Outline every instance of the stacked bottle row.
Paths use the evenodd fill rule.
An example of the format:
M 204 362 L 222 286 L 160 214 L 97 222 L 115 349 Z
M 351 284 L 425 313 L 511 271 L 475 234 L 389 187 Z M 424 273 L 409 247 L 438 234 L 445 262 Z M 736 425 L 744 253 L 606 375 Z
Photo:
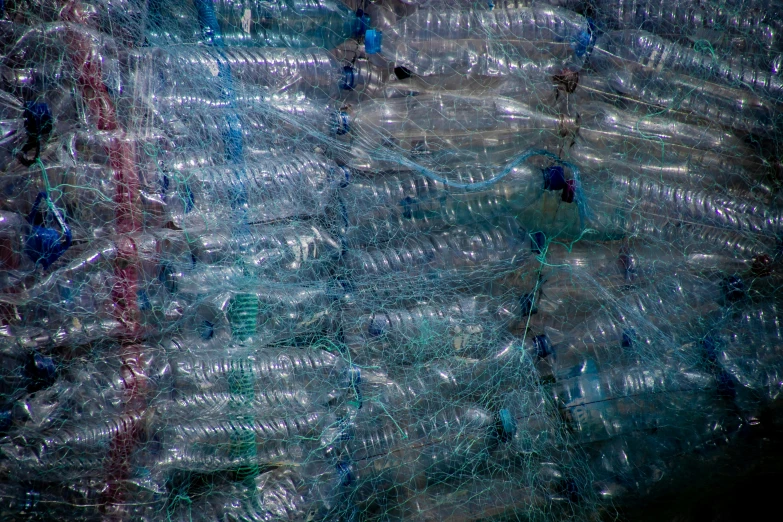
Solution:
M 191 4 L 158 2 L 42 4 L 36 9 L 10 6 L 3 27 L 14 43 L 2 46 L 0 247 L 3 375 L 0 408 L 0 494 L 3 519 L 156 520 L 404 520 L 587 517 L 615 502 L 682 484 L 699 454 L 719 458 L 724 446 L 777 410 L 779 343 L 776 295 L 780 218 L 776 199 L 778 104 L 777 72 L 762 65 L 777 48 L 769 16 L 733 28 L 757 54 L 743 61 L 667 39 L 676 26 L 699 38 L 722 23 L 696 24 L 713 6 L 668 19 L 639 4 L 633 16 L 596 4 L 596 18 L 576 14 L 582 6 L 489 2 L 377 2 L 365 14 L 330 1 L 196 1 Z

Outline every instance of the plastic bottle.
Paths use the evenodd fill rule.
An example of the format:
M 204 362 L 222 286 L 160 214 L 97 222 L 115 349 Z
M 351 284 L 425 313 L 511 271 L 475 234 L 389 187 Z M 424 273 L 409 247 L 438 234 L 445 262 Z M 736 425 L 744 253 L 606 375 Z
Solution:
M 319 227 L 308 223 L 291 224 L 250 226 L 237 236 L 236 231 L 228 230 L 219 225 L 189 231 L 186 235 L 190 243 L 194 261 L 191 267 L 172 267 L 171 277 L 177 291 L 189 293 L 200 293 L 205 288 L 225 284 L 231 285 L 232 279 L 240 282 L 245 278 L 265 274 L 278 280 L 293 278 L 302 281 L 309 277 L 314 278 L 325 275 L 330 262 L 339 253 L 340 245 Z
M 332 292 L 320 283 L 308 286 L 282 283 L 259 285 L 256 280 L 247 282 L 244 288 L 231 290 L 217 289 L 201 298 L 194 299 L 184 313 L 183 326 L 187 331 L 196 332 L 205 340 L 231 337 L 239 339 L 250 339 L 267 344 L 288 339 L 317 337 L 329 330 L 334 319 L 334 302 Z
M 395 483 L 406 482 L 422 472 L 437 479 L 443 473 L 452 474 L 466 468 L 470 469 L 486 458 L 486 449 L 489 442 L 494 419 L 487 412 L 475 407 L 454 407 L 443 409 L 433 416 L 422 419 L 414 419 L 411 423 L 384 421 L 379 426 L 356 430 L 346 445 L 361 484 L 371 485 L 379 480 Z
M 457 10 L 449 8 L 422 9 L 403 19 L 387 34 L 382 53 L 399 66 L 403 66 L 422 76 L 437 74 L 476 74 L 481 75 L 514 74 L 517 60 L 551 61 L 551 67 L 556 70 L 568 68 L 579 69 L 592 43 L 592 32 L 586 20 L 575 13 L 548 6 L 536 5 L 529 7 L 503 9 Z
M 370 163 L 366 168 L 360 161 L 357 166 L 369 169 L 411 167 L 411 160 L 407 155 L 428 165 L 458 162 L 466 150 L 489 151 L 507 146 L 513 149 L 546 148 L 555 152 L 562 145 L 563 137 L 576 129 L 576 120 L 570 117 L 547 114 L 536 110 L 521 102 L 501 97 L 474 97 L 449 94 L 439 94 L 384 100 L 374 100 L 360 103 L 352 113 L 341 112 L 335 124 L 335 132 L 339 135 L 348 134 L 352 139 L 356 155 L 368 155 Z M 380 150 L 378 144 L 385 145 Z
M 600 179 L 608 179 L 610 175 L 620 175 L 627 178 L 659 182 L 672 186 L 678 186 L 711 191 L 715 195 L 721 195 L 727 198 L 732 195 L 762 202 L 771 202 L 773 187 L 764 177 L 763 173 L 726 157 L 710 151 L 695 151 L 689 155 L 672 153 L 672 147 L 664 147 L 664 154 L 641 150 L 638 147 L 634 150 L 631 144 L 618 150 L 607 150 L 602 143 L 595 143 L 579 140 L 568 151 L 569 160 L 580 166 L 587 173 L 593 173 Z
M 613 141 L 631 141 L 635 147 L 644 147 L 646 142 L 648 147 L 655 147 L 659 151 L 664 146 L 673 144 L 690 149 L 708 150 L 729 157 L 753 157 L 753 151 L 741 140 L 729 132 L 676 121 L 669 118 L 651 115 L 639 115 L 626 111 L 619 110 L 605 103 L 596 102 L 580 108 L 579 137 L 591 143 L 606 143 L 611 148 Z
M 731 46 L 741 46 L 740 50 L 746 52 L 759 49 L 774 49 L 780 46 L 773 11 L 759 10 L 707 3 L 681 3 L 672 1 L 656 2 L 644 1 L 631 4 L 625 4 L 607 0 L 598 0 L 594 5 L 600 17 L 610 26 L 619 29 L 642 29 L 666 36 L 682 35 L 695 39 L 708 41 L 714 45 L 718 44 L 723 40 L 732 40 Z M 732 36 L 727 39 L 727 33 Z
M 335 520 L 351 510 L 351 502 L 344 498 L 346 491 L 350 491 L 350 474 L 341 469 L 338 464 L 319 460 L 310 464 L 305 471 L 288 468 L 279 468 L 260 474 L 249 484 L 224 481 L 215 484 L 207 493 L 192 500 L 188 498 L 176 504 L 171 514 L 171 521 L 184 522 L 210 521 L 225 516 L 249 520 L 269 520 L 291 518 L 307 519 L 317 522 Z
M 740 85 L 761 95 L 777 100 L 783 90 L 783 83 L 778 76 L 769 71 L 760 69 L 742 55 L 730 61 L 718 58 L 708 53 L 687 48 L 641 30 L 627 30 L 607 33 L 597 40 L 591 59 L 591 64 L 600 69 L 607 66 L 624 68 L 636 64 L 637 68 L 660 71 L 665 68 L 677 73 L 699 77 L 731 85 Z
M 399 282 L 404 273 L 416 280 L 416 285 L 450 281 L 465 284 L 471 279 L 490 279 L 491 275 L 507 270 L 512 270 L 522 264 L 530 255 L 526 234 L 513 223 L 509 222 L 507 229 L 483 226 L 473 228 L 456 227 L 444 232 L 395 242 L 382 248 L 370 247 L 363 251 L 350 250 L 344 258 L 343 265 L 346 277 L 353 281 L 355 285 L 367 285 L 366 290 L 381 291 L 384 285 L 394 282 L 385 280 L 395 273 L 396 282 L 394 291 L 401 297 L 407 294 L 400 293 Z M 473 271 L 479 266 L 483 269 L 480 273 Z M 415 294 L 415 288 L 409 290 Z
M 339 192 L 345 210 L 346 225 L 343 236 L 350 245 L 373 244 L 409 234 L 442 228 L 447 225 L 461 225 L 473 222 L 485 222 L 522 209 L 538 200 L 544 190 L 544 177 L 539 169 L 523 164 L 512 168 L 506 177 L 497 183 L 489 184 L 482 190 L 463 190 L 449 187 L 438 181 L 420 175 L 403 172 L 385 174 L 381 177 L 353 177 L 350 183 Z M 454 183 L 479 186 L 496 176 L 500 169 L 493 167 L 458 165 L 445 176 Z
M 761 305 L 751 305 L 732 315 L 720 318 L 714 325 L 702 343 L 709 361 L 721 371 L 728 382 L 724 383 L 736 394 L 735 401 L 747 417 L 756 418 L 767 408 L 772 412 L 773 422 L 777 422 L 780 416 L 779 409 L 774 403 L 781 394 L 780 383 L 780 376 L 783 365 L 781 350 L 780 312 L 775 303 L 765 303 Z
M 220 49 L 208 47 L 173 46 L 135 52 L 128 63 L 135 82 L 149 82 L 147 88 L 156 96 L 163 97 L 189 94 L 220 101 L 223 94 L 222 80 L 230 72 L 237 93 L 241 94 L 243 84 L 266 88 L 272 95 L 287 92 L 298 92 L 314 98 L 337 99 L 340 94 L 340 86 L 344 76 L 343 66 L 325 50 L 317 48 L 304 49 L 227 47 Z
M 246 163 L 240 166 L 228 166 L 168 172 L 161 173 L 160 188 L 161 198 L 166 206 L 166 216 L 179 228 L 193 230 L 214 228 L 223 219 L 239 216 L 246 223 L 270 222 L 288 218 L 298 218 L 315 216 L 323 213 L 337 187 L 345 180 L 346 172 L 322 156 L 301 153 L 297 155 L 270 157 L 265 163 Z
M 711 391 L 717 385 L 711 375 L 683 368 L 671 367 L 665 363 L 657 368 L 651 368 L 649 364 L 644 368 L 621 368 L 605 373 L 581 376 L 559 382 L 552 390 L 554 399 L 565 410 L 566 418 L 582 443 L 608 439 L 631 431 L 651 429 L 676 423 L 687 425 L 692 418 L 719 407 Z
M 307 47 L 311 46 L 332 48 L 346 39 L 360 36 L 362 32 L 362 19 L 342 3 L 336 0 L 287 0 L 281 1 L 259 0 L 237 4 L 232 1 L 215 1 L 215 12 L 221 27 L 223 39 L 227 45 L 243 44 L 248 45 L 270 44 L 289 47 Z
M 318 440 L 325 428 L 334 422 L 328 414 L 315 412 L 300 414 L 291 413 L 276 417 L 246 417 L 234 410 L 229 418 L 193 418 L 172 423 L 160 418 L 160 424 L 153 424 L 152 428 L 161 442 L 163 452 L 170 455 L 164 462 L 158 462 L 156 473 L 170 473 L 176 470 L 197 473 L 210 473 L 245 466 L 268 466 L 299 462 L 325 442 Z
M 87 422 L 65 423 L 43 431 L 27 433 L 21 432 L 14 439 L 4 438 L 0 445 L 0 454 L 4 457 L 1 464 L 6 471 L 23 480 L 67 481 L 85 477 L 102 478 L 106 473 L 104 463 L 110 450 L 110 443 L 119 433 L 128 431 L 129 426 L 141 426 L 143 422 L 143 415 L 136 413 L 114 417 L 93 419 Z
M 371 357 L 394 361 L 417 362 L 442 356 L 458 356 L 479 359 L 491 353 L 499 339 L 507 335 L 507 327 L 521 321 L 524 296 L 519 299 L 522 303 L 493 301 L 485 295 L 459 299 L 455 304 L 436 303 L 405 309 L 382 309 L 374 313 L 355 316 L 353 311 L 346 311 L 343 325 L 346 345 L 357 353 L 366 353 Z
M 608 74 L 607 81 L 608 86 L 623 94 L 632 96 L 644 102 L 676 111 L 687 111 L 699 117 L 720 123 L 721 125 L 766 136 L 774 133 L 778 124 L 775 107 L 766 100 L 744 90 L 719 85 L 703 80 L 698 80 L 688 76 L 672 73 L 654 74 L 648 71 L 617 70 Z
M 297 387 L 306 392 L 321 389 L 331 381 L 330 375 L 339 375 L 343 364 L 342 359 L 335 354 L 316 348 L 284 348 L 256 350 L 248 355 L 246 346 L 239 354 L 226 354 L 227 349 L 236 350 L 240 347 L 226 347 L 225 343 L 217 342 L 186 340 L 175 338 L 171 340 L 177 349 L 171 355 L 171 388 L 176 396 L 189 397 L 199 393 L 230 393 L 232 375 L 249 375 L 257 394 L 262 395 L 267 388 L 283 387 L 288 390 Z

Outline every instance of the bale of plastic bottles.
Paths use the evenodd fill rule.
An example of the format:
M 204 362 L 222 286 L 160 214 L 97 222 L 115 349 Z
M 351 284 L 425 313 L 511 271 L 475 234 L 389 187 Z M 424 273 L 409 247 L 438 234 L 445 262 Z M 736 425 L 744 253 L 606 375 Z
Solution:
M 737 477 L 757 469 L 783 421 L 783 311 L 778 310 L 783 223 L 780 138 L 783 121 L 783 4 L 776 0 L 551 1 L 389 0 L 0 0 L 0 519 L 11 521 L 364 521 L 603 520 L 712 476 Z

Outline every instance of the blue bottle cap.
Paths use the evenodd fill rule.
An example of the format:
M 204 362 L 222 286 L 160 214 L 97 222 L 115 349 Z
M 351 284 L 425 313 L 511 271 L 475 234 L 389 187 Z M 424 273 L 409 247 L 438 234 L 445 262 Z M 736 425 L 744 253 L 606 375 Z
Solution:
M 336 135 L 344 135 L 350 133 L 350 116 L 346 112 L 341 110 L 333 114 L 331 124 L 332 132 Z
M 533 343 L 535 350 L 536 356 L 540 359 L 546 358 L 553 353 L 550 340 L 546 334 L 542 334 L 534 337 L 533 339 Z
M 338 475 L 339 481 L 339 485 L 344 486 L 348 486 L 354 482 L 354 476 L 352 472 L 350 462 L 346 461 L 341 461 L 336 464 L 336 470 Z
M 53 117 L 51 112 L 46 103 L 26 102 L 24 107 L 24 111 L 25 129 L 28 135 L 37 139 L 50 133 L 53 128 Z
M 723 284 L 724 297 L 729 302 L 736 302 L 742 299 L 746 294 L 747 289 L 743 280 L 737 276 L 730 276 L 723 280 Z
M 70 248 L 72 241 L 72 234 L 60 210 L 48 201 L 48 195 L 44 192 L 40 192 L 37 197 L 28 217 L 28 221 L 32 226 L 31 234 L 26 238 L 24 250 L 26 254 L 34 263 L 42 265 L 45 270 Z M 35 224 L 35 220 L 42 199 L 47 199 L 49 209 L 54 216 L 62 231 Z
M 365 32 L 365 50 L 366 54 L 376 54 L 381 52 L 382 38 L 382 32 L 374 29 L 370 29 Z
M 355 86 L 356 82 L 356 72 L 355 68 L 351 65 L 346 65 L 343 67 L 342 76 L 339 85 L 340 89 L 345 90 L 353 90 Z
M 531 234 L 531 251 L 539 256 L 544 250 L 546 245 L 546 236 L 543 232 L 539 231 Z
M 371 23 L 371 19 L 369 15 L 365 13 L 362 9 L 357 9 L 356 14 L 357 20 L 356 27 L 354 36 L 360 36 L 365 34 L 370 28 Z
M 563 190 L 567 186 L 563 167 L 559 165 L 554 165 L 542 170 L 544 181 L 544 189 L 551 191 Z

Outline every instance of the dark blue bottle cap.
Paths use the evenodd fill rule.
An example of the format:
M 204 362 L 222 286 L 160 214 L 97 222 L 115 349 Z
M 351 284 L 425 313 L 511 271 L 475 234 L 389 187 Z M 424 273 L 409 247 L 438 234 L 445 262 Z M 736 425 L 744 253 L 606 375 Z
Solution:
M 543 232 L 539 231 L 534 233 L 530 235 L 531 239 L 531 251 L 539 256 L 543 252 L 546 246 L 546 236 Z
M 360 36 L 365 34 L 370 28 L 371 23 L 371 19 L 369 15 L 365 13 L 362 9 L 357 9 L 356 14 L 357 20 L 355 26 L 355 32 L 354 36 Z
M 597 35 L 596 28 L 592 20 L 588 18 L 588 27 L 579 33 L 572 45 L 575 55 L 580 58 L 589 55 L 592 51 Z
M 34 263 L 42 265 L 45 270 L 70 248 L 72 241 L 72 233 L 59 209 L 50 203 L 49 208 L 62 230 L 61 232 L 35 223 L 41 201 L 49 198 L 45 192 L 40 192 L 37 197 L 28 218 L 28 222 L 33 225 L 30 235 L 26 238 L 24 250 L 26 254 Z
M 51 357 L 45 356 L 38 353 L 32 353 L 31 366 L 29 376 L 49 381 L 54 380 L 56 373 L 56 367 L 54 361 Z
M 382 40 L 382 32 L 374 29 L 370 29 L 365 32 L 365 50 L 366 54 L 376 54 L 381 52 Z
M 535 298 L 534 293 L 527 293 L 522 295 L 519 299 L 520 309 L 520 314 L 521 318 L 525 318 L 529 316 L 537 313 L 537 309 L 535 305 Z
M 338 475 L 339 481 L 340 486 L 348 486 L 354 482 L 354 476 L 351 467 L 350 462 L 342 461 L 336 464 L 336 470 Z
M 384 334 L 388 325 L 388 321 L 385 315 L 381 314 L 374 314 L 369 322 L 367 329 L 368 334 L 372 337 L 378 337 Z
M 350 65 L 345 65 L 343 68 L 342 75 L 339 84 L 340 89 L 345 90 L 353 90 L 355 86 L 356 80 L 356 71 L 354 67 Z
M 347 370 L 347 380 L 350 386 L 355 387 L 361 384 L 361 369 L 357 366 L 352 364 Z
M 723 280 L 723 284 L 724 297 L 729 302 L 736 302 L 742 299 L 746 294 L 747 289 L 742 279 L 737 276 L 730 276 Z
M 24 106 L 24 111 L 25 129 L 28 135 L 38 139 L 46 135 L 50 134 L 53 128 L 53 117 L 51 112 L 46 103 L 26 102 Z
M 562 166 L 558 165 L 554 165 L 542 170 L 544 181 L 544 189 L 546 190 L 553 191 L 562 190 L 566 188 L 565 172 Z
M 622 336 L 621 346 L 624 348 L 628 348 L 632 347 L 636 339 L 636 335 L 635 330 L 631 328 L 623 331 Z
M 546 358 L 553 353 L 550 340 L 546 334 L 541 335 L 533 337 L 533 343 L 535 350 L 536 356 L 540 359 Z
M 412 207 L 416 204 L 416 200 L 409 196 L 407 196 L 399 202 L 403 210 L 402 214 L 405 219 L 412 219 L 413 215 L 412 211 Z
M 509 410 L 504 408 L 499 411 L 499 417 L 501 425 L 502 431 L 506 438 L 511 439 L 515 434 L 517 429 L 517 425 L 516 421 L 513 416 Z
M 336 135 L 344 135 L 350 132 L 350 117 L 346 112 L 342 111 L 337 111 L 332 117 L 331 128 L 332 126 L 332 132 Z

